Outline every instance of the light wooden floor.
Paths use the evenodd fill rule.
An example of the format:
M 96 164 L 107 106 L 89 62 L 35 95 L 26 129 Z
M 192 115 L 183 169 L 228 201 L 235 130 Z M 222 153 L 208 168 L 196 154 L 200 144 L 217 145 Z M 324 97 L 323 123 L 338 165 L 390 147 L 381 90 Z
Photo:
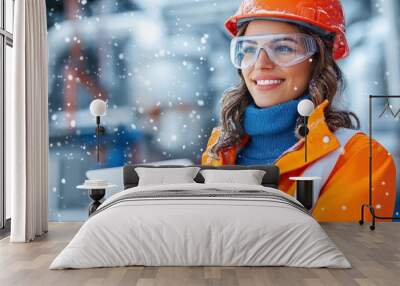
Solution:
M 132 285 L 143 286 L 164 285 L 168 286 L 191 285 L 223 285 L 230 286 L 241 285 L 246 286 L 277 285 L 380 285 L 385 286 L 400 285 L 400 223 L 384 223 L 377 225 L 376 232 L 371 232 L 366 225 L 362 226 L 356 224 L 324 223 L 323 227 L 354 266 L 351 270 L 328 269 L 310 269 L 279 267 L 133 267 L 78 270 L 48 270 L 48 266 L 81 226 L 81 223 L 50 223 L 49 233 L 43 237 L 29 244 L 10 244 L 7 238 L 0 241 L 0 286 L 35 285 L 66 285 L 70 286 L 81 285 Z

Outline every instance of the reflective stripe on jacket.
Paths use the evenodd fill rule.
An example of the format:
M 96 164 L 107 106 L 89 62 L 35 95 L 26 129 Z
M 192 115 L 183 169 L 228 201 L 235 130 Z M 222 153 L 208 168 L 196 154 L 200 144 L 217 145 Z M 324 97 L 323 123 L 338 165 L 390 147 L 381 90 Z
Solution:
M 368 203 L 369 183 L 369 138 L 361 132 L 347 129 L 340 129 L 334 133 L 330 131 L 324 117 L 324 110 L 330 102 L 326 100 L 316 108 L 309 118 L 308 125 L 309 130 L 307 148 L 308 156 L 306 163 L 304 159 L 304 139 L 299 140 L 295 145 L 283 153 L 274 163 L 280 168 L 280 176 L 279 189 L 291 195 L 295 195 L 295 182 L 288 179 L 292 176 L 322 176 L 322 181 L 315 183 L 317 199 L 312 211 L 313 216 L 320 221 L 356 221 L 360 220 L 361 204 Z M 393 216 L 396 199 L 396 168 L 392 157 L 382 145 L 373 139 L 372 144 L 373 163 L 372 172 L 373 204 L 378 216 Z M 213 157 L 209 150 L 217 143 L 222 131 L 218 127 L 213 129 L 205 151 L 202 156 L 202 164 L 215 166 L 228 165 L 234 165 L 238 151 L 246 145 L 249 139 L 247 135 L 242 138 L 240 144 L 220 150 L 217 157 Z M 369 212 L 366 212 L 366 219 L 371 219 Z

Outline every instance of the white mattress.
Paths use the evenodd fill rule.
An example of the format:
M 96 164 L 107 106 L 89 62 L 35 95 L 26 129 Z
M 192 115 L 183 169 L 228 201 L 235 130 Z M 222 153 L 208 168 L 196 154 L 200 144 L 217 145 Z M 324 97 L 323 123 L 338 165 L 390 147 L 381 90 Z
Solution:
M 184 197 L 120 200 L 138 192 L 152 191 L 185 190 L 204 192 L 213 188 L 220 191 L 259 190 L 274 194 L 298 204 L 297 200 L 278 190 L 261 186 L 230 184 L 181 184 L 175 185 L 137 187 L 120 192 L 107 199 L 100 207 L 100 211 L 87 220 L 72 240 L 50 265 L 50 269 L 106 267 L 136 265 L 157 266 L 274 266 L 313 267 L 350 268 L 350 263 L 313 218 L 293 205 L 283 203 L 273 199 L 224 197 Z

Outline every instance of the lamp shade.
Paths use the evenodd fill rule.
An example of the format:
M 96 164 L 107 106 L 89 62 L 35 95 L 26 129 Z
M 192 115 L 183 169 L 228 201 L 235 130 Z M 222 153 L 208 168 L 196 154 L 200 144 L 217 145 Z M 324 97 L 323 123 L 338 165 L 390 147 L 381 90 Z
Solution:
M 312 101 L 308 99 L 305 99 L 300 101 L 297 107 L 298 113 L 302 116 L 306 116 L 304 117 L 310 116 L 314 109 L 314 105 Z
M 90 105 L 90 111 L 93 116 L 103 116 L 106 114 L 107 106 L 106 102 L 100 99 L 96 99 L 92 101 Z

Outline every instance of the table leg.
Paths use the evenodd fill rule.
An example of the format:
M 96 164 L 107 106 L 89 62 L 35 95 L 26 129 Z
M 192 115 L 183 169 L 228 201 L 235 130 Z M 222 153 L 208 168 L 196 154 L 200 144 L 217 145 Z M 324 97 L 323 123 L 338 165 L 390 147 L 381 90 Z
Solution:
M 93 201 L 89 206 L 89 211 L 88 209 L 89 217 L 94 211 L 98 210 L 97 209 L 101 204 L 100 200 L 104 197 L 105 193 L 105 189 L 90 189 L 89 192 L 89 196 Z
M 296 199 L 302 203 L 307 210 L 311 210 L 313 206 L 313 181 L 311 180 L 299 180 L 297 181 L 296 190 Z

